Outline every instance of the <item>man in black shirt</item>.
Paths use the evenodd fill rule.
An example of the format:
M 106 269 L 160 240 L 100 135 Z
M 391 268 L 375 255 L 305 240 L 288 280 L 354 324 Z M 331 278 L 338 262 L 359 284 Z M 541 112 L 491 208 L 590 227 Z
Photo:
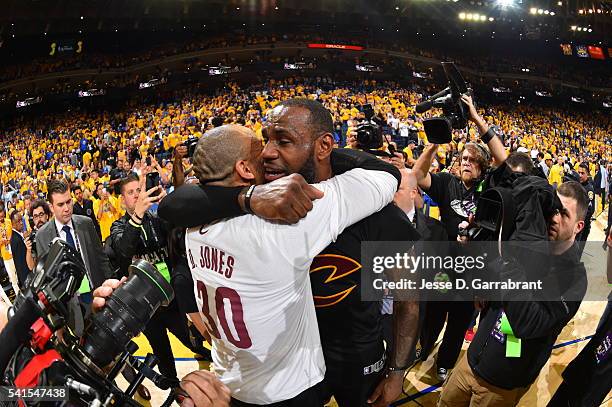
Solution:
M 460 176 L 455 176 L 445 172 L 430 175 L 429 170 L 438 148 L 437 144 L 429 144 L 419 158 L 413 167 L 419 186 L 439 205 L 442 222 L 445 226 L 449 241 L 456 241 L 459 224 L 475 214 L 480 187 L 493 158 L 493 164 L 500 166 L 506 159 L 506 152 L 501 141 L 478 114 L 470 97 L 464 95 L 461 100 L 469 106 L 470 120 L 476 124 L 482 141 L 488 144 L 488 148 L 478 143 L 467 143 L 460 155 Z M 445 319 L 448 321 L 443 340 L 438 352 L 437 365 L 437 375 L 440 380 L 445 380 L 449 370 L 453 368 L 461 349 L 465 332 L 471 321 L 474 310 L 472 302 L 435 302 L 428 305 L 423 330 L 428 331 L 426 336 L 435 342 Z M 432 343 L 421 343 L 423 349 L 432 349 Z
M 100 239 L 101 239 L 101 232 L 99 224 L 94 212 L 93 205 L 92 201 L 83 197 L 83 193 L 82 188 L 78 185 L 76 185 L 72 188 L 76 201 L 73 206 L 73 214 L 89 217 L 92 221 Z
M 395 345 L 391 355 L 385 355 L 379 302 L 362 302 L 360 296 L 361 274 L 361 241 L 415 241 L 418 234 L 404 213 L 393 203 L 379 212 L 348 228 L 314 260 L 311 266 L 311 281 L 327 371 L 325 381 L 328 397 L 334 395 L 340 406 L 356 407 L 369 405 L 386 406 L 401 394 L 404 374 L 408 367 L 410 354 L 416 340 L 418 320 L 418 304 L 414 302 L 394 302 L 394 320 Z M 320 182 L 334 176 L 334 160 L 341 165 L 356 165 L 389 171 L 389 166 L 376 158 L 360 152 L 348 151 L 335 151 L 331 160 L 320 158 L 312 142 L 321 136 L 332 132 L 333 126 L 330 114 L 320 103 L 303 99 L 293 99 L 277 105 L 270 113 L 263 134 L 267 142 L 262 155 L 266 182 L 274 181 L 290 174 L 299 173 L 309 182 Z M 242 210 L 227 211 L 228 207 L 234 203 L 231 198 L 216 202 L 208 196 L 216 190 L 193 187 L 183 194 L 184 186 L 161 202 L 158 214 L 178 226 L 189 227 L 210 223 L 212 219 L 243 214 Z M 309 209 L 300 203 L 292 205 L 303 217 Z M 259 186 L 255 188 L 247 209 L 252 209 Z M 190 212 L 189 207 L 198 208 L 197 212 Z M 238 199 L 245 207 L 243 196 Z
M 586 242 L 590 233 L 591 221 L 595 208 L 595 195 L 593 183 L 589 176 L 589 169 L 587 163 L 581 163 L 578 169 L 578 174 L 580 179 L 580 183 L 585 189 L 589 200 L 589 204 L 586 215 L 584 228 L 577 238 L 579 245 L 580 254 L 582 254 Z
M 533 223 L 540 223 L 541 228 L 547 231 L 550 243 L 550 268 L 538 271 L 544 287 L 558 287 L 553 294 L 544 296 L 536 290 L 521 289 L 500 293 L 500 301 L 491 302 L 482 310 L 479 328 L 468 350 L 446 382 L 439 401 L 439 407 L 480 405 L 485 406 L 515 406 L 536 379 L 549 358 L 556 340 L 564 327 L 575 315 L 586 292 L 586 271 L 583 263 L 579 260 L 575 237 L 583 228 L 588 202 L 584 189 L 577 182 L 571 181 L 560 185 L 556 191 L 563 208 L 555 213 L 550 220 L 533 217 Z M 501 280 L 520 281 L 532 270 L 510 254 L 495 261 L 496 267 L 492 272 L 499 273 Z M 509 354 L 507 346 L 511 335 L 520 340 L 518 354 Z M 504 325 L 510 326 L 512 334 L 507 334 Z

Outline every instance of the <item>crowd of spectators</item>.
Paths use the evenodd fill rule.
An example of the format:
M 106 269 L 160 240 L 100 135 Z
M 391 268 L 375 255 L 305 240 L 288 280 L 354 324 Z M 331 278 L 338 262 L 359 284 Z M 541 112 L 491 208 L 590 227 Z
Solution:
M 79 113 L 73 112 L 14 123 L 0 132 L 2 142 L 0 178 L 4 199 L 10 207 L 28 211 L 30 201 L 45 194 L 47 179 L 62 178 L 82 187 L 85 198 L 94 200 L 94 211 L 100 223 L 103 239 L 107 236 L 111 225 L 122 213 L 122 204 L 110 185 L 114 170 L 131 170 L 138 173 L 148 164 L 157 169 L 166 188 L 171 189 L 172 158 L 176 147 L 191 137 L 198 138 L 210 128 L 221 123 L 239 123 L 251 128 L 261 137 L 262 122 L 267 111 L 282 100 L 300 95 L 320 100 L 333 114 L 338 147 L 346 147 L 348 129 L 364 117 L 360 106 L 371 103 L 383 128 L 387 144 L 394 142 L 408 164 L 417 157 L 419 144 L 428 144 L 421 120 L 438 113 L 435 109 L 422 115 L 415 112 L 414 106 L 422 100 L 425 90 L 400 88 L 395 82 L 379 83 L 372 80 L 359 83 L 336 83 L 329 77 L 307 78 L 292 77 L 284 80 L 272 79 L 243 89 L 233 82 L 212 96 L 186 91 L 175 93 L 175 103 L 137 104 L 118 112 Z M 558 109 L 537 109 L 526 106 L 486 106 L 481 109 L 482 116 L 503 135 L 509 152 L 523 148 L 535 158 L 539 152 L 550 155 L 556 162 L 559 156 L 573 169 L 583 162 L 588 162 L 593 177 L 601 160 L 612 161 L 610 138 L 612 123 L 609 116 L 566 111 Z M 440 148 L 434 166 L 440 169 L 450 166 L 454 154 L 466 142 L 476 138 L 475 129 L 454 132 L 454 143 Z M 183 158 L 185 167 L 189 166 L 189 158 Z

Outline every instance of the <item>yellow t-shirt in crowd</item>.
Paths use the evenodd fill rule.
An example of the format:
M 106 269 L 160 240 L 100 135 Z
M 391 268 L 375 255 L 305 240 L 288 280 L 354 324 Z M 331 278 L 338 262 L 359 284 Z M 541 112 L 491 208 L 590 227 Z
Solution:
M 92 158 L 91 152 L 87 151 L 83 154 L 82 158 L 84 166 L 89 166 L 91 162 Z
M 558 164 L 555 164 L 550 168 L 548 180 L 551 185 L 555 184 L 559 185 L 562 183 L 563 171 L 563 167 Z
M 100 226 L 102 238 L 102 241 L 105 241 L 110 234 L 111 224 L 120 216 L 115 216 L 112 211 L 108 205 L 116 206 L 116 200 L 113 196 L 109 196 L 108 201 L 104 203 L 104 207 L 100 216 L 98 216 L 100 208 L 100 205 L 102 205 L 102 200 L 95 200 L 93 204 L 94 210 Z
M 12 259 L 12 254 L 10 248 L 10 240 L 12 232 L 12 225 L 9 218 L 4 218 L 4 225 L 0 225 L 0 250 L 3 260 L 8 260 Z M 0 218 L 0 222 L 2 221 Z

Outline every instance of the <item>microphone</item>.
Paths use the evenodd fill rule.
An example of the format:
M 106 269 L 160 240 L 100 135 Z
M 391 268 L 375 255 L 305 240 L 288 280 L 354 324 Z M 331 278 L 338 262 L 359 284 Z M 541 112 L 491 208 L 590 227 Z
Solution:
M 415 109 L 417 113 L 423 113 L 427 111 L 433 107 L 435 100 L 436 100 L 441 97 L 446 95 L 450 92 L 450 88 L 448 87 L 443 90 L 437 93 L 432 96 L 427 100 L 416 105 Z

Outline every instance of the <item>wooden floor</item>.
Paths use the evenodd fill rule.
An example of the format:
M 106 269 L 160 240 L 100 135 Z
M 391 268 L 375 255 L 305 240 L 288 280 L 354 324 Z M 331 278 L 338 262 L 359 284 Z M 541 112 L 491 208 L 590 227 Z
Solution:
M 561 373 L 565 367 L 581 350 L 588 341 L 587 337 L 593 334 L 606 303 L 605 301 L 584 301 L 575 317 L 564 329 L 559 337 L 555 348 L 548 363 L 543 368 L 538 379 L 523 398 L 518 406 L 525 407 L 545 407 L 559 385 L 561 380 Z M 434 350 L 428 360 L 417 365 L 408 373 L 404 386 L 404 394 L 393 406 L 435 406 L 439 397 L 440 387 L 435 375 L 435 369 L 434 362 L 436 351 Z M 176 364 L 179 378 L 194 370 L 210 368 L 207 362 L 198 362 L 193 359 L 193 354 L 186 348 L 173 336 L 169 334 L 176 359 Z M 167 392 L 156 389 L 151 382 L 145 382 L 152 395 L 151 403 L 138 400 L 145 406 L 160 406 L 165 399 Z M 601 217 L 598 222 L 594 222 L 589 241 L 600 242 L 604 241 L 603 224 Z M 599 246 L 599 251 L 596 250 L 599 245 L 595 245 L 583 255 L 583 261 L 588 262 L 605 258 L 605 253 Z M 140 347 L 137 355 L 144 355 L 151 350 L 145 338 L 141 335 L 136 340 Z M 612 391 L 607 400 L 601 405 L 612 407 Z M 464 343 L 462 354 L 467 349 L 468 343 Z M 329 407 L 336 407 L 336 403 L 332 400 Z M 602 270 L 602 277 L 606 272 Z

